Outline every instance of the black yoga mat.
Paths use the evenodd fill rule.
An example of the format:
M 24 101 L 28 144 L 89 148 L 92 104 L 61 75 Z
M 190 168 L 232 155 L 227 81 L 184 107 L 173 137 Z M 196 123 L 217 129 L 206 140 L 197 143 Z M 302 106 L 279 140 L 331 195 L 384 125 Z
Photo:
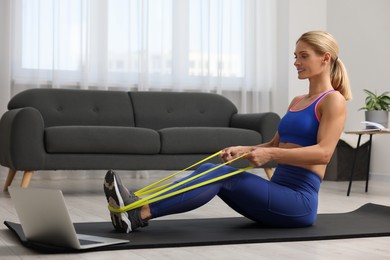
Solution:
M 110 222 L 84 223 L 76 223 L 75 228 L 79 233 L 103 236 L 124 239 L 128 239 L 130 243 L 97 248 L 91 250 L 109 250 L 168 247 L 195 246 L 215 245 L 249 243 L 304 241 L 369 237 L 390 236 L 390 207 L 369 203 L 354 211 L 346 213 L 328 214 L 319 214 L 317 220 L 313 226 L 305 228 L 273 228 L 262 226 L 242 217 L 226 218 L 192 219 L 166 220 L 153 220 L 148 227 L 137 230 L 129 234 L 115 233 Z M 84 251 L 39 244 L 26 240 L 20 224 L 4 221 L 5 225 L 16 234 L 24 246 L 46 253 L 67 253 Z

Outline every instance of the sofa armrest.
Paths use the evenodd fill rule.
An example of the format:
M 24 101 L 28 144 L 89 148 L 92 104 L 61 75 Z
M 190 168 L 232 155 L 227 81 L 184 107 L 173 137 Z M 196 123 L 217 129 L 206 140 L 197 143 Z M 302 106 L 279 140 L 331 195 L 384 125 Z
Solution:
M 44 147 L 44 122 L 42 116 L 38 110 L 30 107 L 15 109 L 7 111 L 2 117 L 0 121 L 0 163 L 2 165 L 15 170 L 33 170 L 42 169 L 44 162 L 46 153 Z
M 278 125 L 280 121 L 280 118 L 278 114 L 271 112 L 267 112 L 263 113 L 258 113 L 240 114 L 236 114 L 232 116 L 231 123 L 231 127 L 248 129 L 253 130 L 259 132 L 262 136 L 262 143 L 270 141 L 274 136 L 277 130 Z

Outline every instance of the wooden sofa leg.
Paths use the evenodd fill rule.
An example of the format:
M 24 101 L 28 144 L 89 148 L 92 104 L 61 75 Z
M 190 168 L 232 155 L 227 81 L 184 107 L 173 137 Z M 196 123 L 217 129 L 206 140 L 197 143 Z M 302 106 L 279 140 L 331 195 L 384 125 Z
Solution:
M 28 187 L 32 177 L 33 171 L 25 171 L 23 177 L 21 185 L 22 188 L 26 188 Z
M 270 179 L 271 179 L 273 175 L 273 169 L 271 168 L 264 168 L 264 170 L 269 180 Z
M 4 192 L 8 192 L 8 187 L 11 185 L 17 171 L 13 169 L 9 169 L 8 173 L 4 186 L 3 190 Z

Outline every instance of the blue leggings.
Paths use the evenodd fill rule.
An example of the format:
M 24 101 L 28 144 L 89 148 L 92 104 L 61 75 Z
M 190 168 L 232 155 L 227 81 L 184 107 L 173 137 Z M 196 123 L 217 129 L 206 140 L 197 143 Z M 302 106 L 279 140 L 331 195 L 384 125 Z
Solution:
M 313 225 L 317 215 L 318 195 L 321 180 L 317 174 L 303 168 L 286 165 L 279 165 L 276 169 L 271 181 L 262 178 L 254 174 L 244 172 L 222 180 L 150 204 L 152 218 L 189 211 L 204 205 L 217 195 L 228 205 L 237 212 L 246 217 L 254 221 L 267 225 L 275 227 L 303 227 Z M 175 190 L 214 178 L 236 170 L 235 168 L 228 166 L 224 166 L 189 182 L 175 189 Z M 214 167 L 214 164 L 207 163 L 202 165 L 190 175 L 176 182 L 178 182 Z

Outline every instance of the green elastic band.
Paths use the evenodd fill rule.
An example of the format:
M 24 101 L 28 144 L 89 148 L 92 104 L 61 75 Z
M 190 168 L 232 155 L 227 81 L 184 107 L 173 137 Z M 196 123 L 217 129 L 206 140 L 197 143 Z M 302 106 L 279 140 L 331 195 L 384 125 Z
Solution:
M 222 152 L 220 151 L 219 151 L 214 154 L 211 155 L 204 159 L 203 159 L 196 163 L 189 166 L 184 169 L 174 173 L 162 179 L 143 188 L 135 192 L 135 195 L 138 196 L 143 196 L 144 194 L 148 194 L 151 193 L 147 191 L 151 190 L 154 187 L 161 183 L 162 183 L 171 178 L 177 175 L 194 167 L 213 158 L 217 156 Z
M 122 213 L 160 200 L 194 189 L 229 177 L 235 175 L 253 168 L 252 166 L 242 169 L 211 179 L 188 187 L 169 193 L 167 192 L 188 182 L 200 177 L 208 173 L 242 158 L 248 154 L 244 154 L 232 160 L 219 165 L 178 183 L 172 185 L 168 184 L 163 186 L 152 189 L 156 185 L 178 174 L 177 172 L 167 177 L 162 180 L 150 185 L 145 188 L 138 191 L 138 195 L 142 190 L 144 194 L 155 191 L 157 192 L 147 197 L 141 199 L 132 203 L 121 208 L 114 208 L 109 205 L 108 207 L 111 212 L 118 213 Z M 201 163 L 210 159 L 220 154 L 220 152 L 212 155 L 191 166 L 186 168 L 190 168 Z M 168 194 L 160 195 L 164 193 Z M 179 173 L 183 171 L 182 169 Z

